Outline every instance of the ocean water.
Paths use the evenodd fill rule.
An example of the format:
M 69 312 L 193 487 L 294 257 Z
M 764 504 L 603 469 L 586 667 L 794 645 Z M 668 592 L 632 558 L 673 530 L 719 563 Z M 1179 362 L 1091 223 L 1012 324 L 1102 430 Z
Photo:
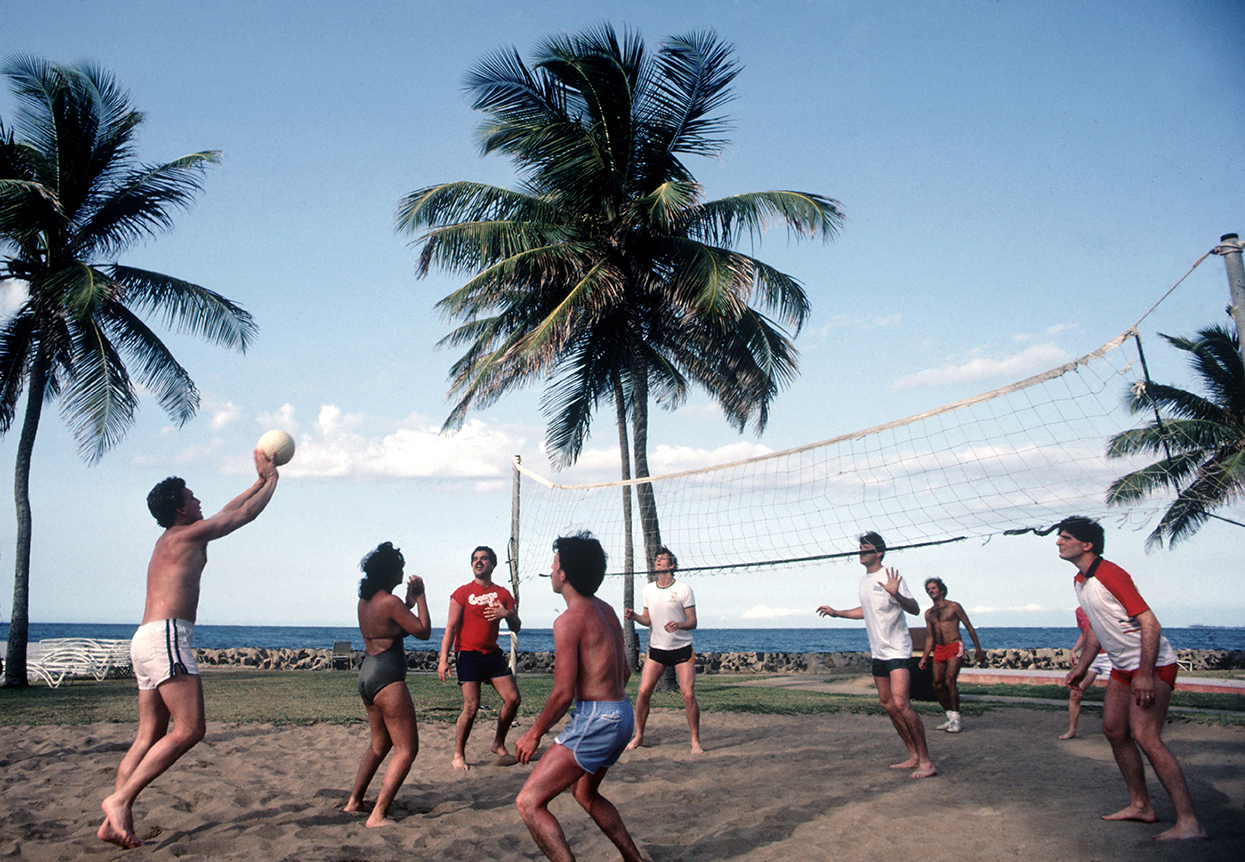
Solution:
M 866 632 L 862 625 L 845 628 L 696 629 L 693 641 L 698 652 L 827 652 L 868 651 Z M 364 647 L 357 627 L 273 626 L 226 626 L 196 625 L 194 642 L 196 647 L 217 649 L 241 647 L 330 649 L 335 641 L 350 641 L 356 650 Z M 1078 631 L 1073 627 L 978 627 L 983 648 L 1069 648 L 1076 642 Z M 1245 628 L 1197 628 L 1166 628 L 1162 631 L 1176 649 L 1245 650 Z M 27 634 L 31 642 L 47 638 L 82 637 L 105 639 L 130 639 L 135 625 L 31 623 Z M 518 650 L 528 652 L 553 651 L 553 638 L 551 629 L 524 629 L 518 639 Z M 443 629 L 434 628 L 428 642 L 407 638 L 406 648 L 439 650 Z M 642 648 L 647 644 L 647 630 L 637 626 Z M 8 623 L 1 623 L 0 639 L 8 639 Z M 508 649 L 509 642 L 503 630 L 502 647 Z

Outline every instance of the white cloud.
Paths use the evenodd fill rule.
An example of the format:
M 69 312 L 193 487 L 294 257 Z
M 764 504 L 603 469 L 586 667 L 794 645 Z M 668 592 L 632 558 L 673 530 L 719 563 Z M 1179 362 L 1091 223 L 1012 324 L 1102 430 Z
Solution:
M 773 619 L 804 615 L 807 611 L 801 610 L 777 608 L 773 608 L 763 605 L 759 605 L 748 609 L 741 615 L 743 619 Z
M 287 403 L 281 406 L 278 411 L 260 413 L 257 417 L 257 425 L 266 430 L 280 429 L 296 437 L 301 425 L 294 417 L 295 409 L 291 404 Z M 324 410 L 336 410 L 336 407 L 326 407 L 321 410 L 322 416 Z
M 27 298 L 27 285 L 25 281 L 18 279 L 2 279 L 0 283 L 0 319 L 6 319 L 16 313 Z
M 1068 361 L 1069 355 L 1066 350 L 1048 342 L 1030 346 L 1019 352 L 1008 356 L 998 357 L 975 356 L 964 362 L 921 371 L 896 379 L 891 388 L 898 390 L 970 382 L 992 378 L 1018 380 Z
M 453 434 L 440 434 L 440 424 L 415 414 L 396 421 L 359 413 L 346 413 L 334 405 L 322 405 L 310 429 L 297 435 L 297 455 L 283 473 L 299 476 L 341 477 L 345 476 L 472 479 L 495 482 L 502 478 L 513 455 L 527 445 L 526 429 L 502 426 L 489 426 L 479 420 L 470 421 Z M 301 427 L 293 407 L 287 403 L 275 414 L 266 414 L 260 419 L 265 425 L 293 431 Z
M 211 429 L 215 431 L 234 424 L 241 417 L 241 408 L 230 401 L 220 404 L 209 404 L 208 408 L 211 416 L 210 423 Z
M 1028 604 L 1021 606 L 993 607 L 989 606 L 977 606 L 969 609 L 969 613 L 976 614 L 1009 613 L 1037 613 L 1052 612 L 1056 610 L 1061 612 L 1066 609 L 1051 609 L 1035 604 Z

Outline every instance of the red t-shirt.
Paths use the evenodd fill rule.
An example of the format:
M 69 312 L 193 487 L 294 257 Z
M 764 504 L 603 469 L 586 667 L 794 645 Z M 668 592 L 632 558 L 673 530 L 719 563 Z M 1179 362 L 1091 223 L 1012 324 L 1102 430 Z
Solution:
M 489 621 L 484 617 L 483 608 L 490 604 L 497 604 L 509 611 L 515 607 L 515 602 L 508 590 L 496 584 L 481 586 L 474 580 L 454 590 L 451 599 L 463 608 L 463 621 L 455 643 L 455 649 L 479 652 L 489 652 L 497 648 L 500 619 Z

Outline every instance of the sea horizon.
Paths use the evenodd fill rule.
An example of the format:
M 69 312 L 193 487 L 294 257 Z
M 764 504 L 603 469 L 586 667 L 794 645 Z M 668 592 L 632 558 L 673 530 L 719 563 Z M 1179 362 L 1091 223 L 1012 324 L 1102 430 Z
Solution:
M 698 628 L 693 635 L 696 652 L 848 652 L 869 650 L 864 626 L 811 628 Z M 330 649 L 336 641 L 350 641 L 354 649 L 364 648 L 357 626 L 259 626 L 199 624 L 195 627 L 194 647 L 210 649 L 249 648 L 284 649 Z M 1076 627 L 985 627 L 976 627 L 983 649 L 1071 648 L 1079 635 Z M 1192 626 L 1162 630 L 1175 649 L 1225 650 L 1245 650 L 1245 627 Z M 129 640 L 137 626 L 131 624 L 31 623 L 28 629 L 28 642 L 53 638 L 80 637 L 98 639 Z M 524 629 L 518 636 L 518 650 L 524 652 L 553 651 L 552 629 Z M 434 628 L 428 641 L 406 638 L 407 650 L 439 650 L 444 628 Z M 647 645 L 647 629 L 636 627 L 642 649 Z M 0 622 L 0 640 L 7 640 L 9 624 Z M 510 641 L 503 628 L 500 645 L 508 650 Z M 966 631 L 961 631 L 967 646 L 973 645 Z

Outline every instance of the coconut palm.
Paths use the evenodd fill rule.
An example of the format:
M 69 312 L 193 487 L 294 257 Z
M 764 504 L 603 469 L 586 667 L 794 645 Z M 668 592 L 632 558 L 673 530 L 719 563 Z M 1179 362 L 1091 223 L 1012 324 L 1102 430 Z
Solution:
M 513 49 L 485 58 L 467 77 L 474 107 L 489 115 L 480 130 L 483 152 L 508 154 L 522 175 L 520 190 L 460 181 L 419 189 L 400 201 L 398 230 L 420 234 L 420 276 L 434 265 L 473 276 L 438 304 L 445 317 L 464 321 L 441 344 L 468 348 L 451 370 L 451 395 L 460 396 L 445 425 L 457 428 L 471 408 L 487 406 L 513 387 L 548 381 L 543 407 L 550 422 L 547 443 L 555 468 L 574 462 L 586 440 L 593 411 L 602 401 L 614 401 L 624 476 L 648 477 L 647 434 L 650 397 L 673 409 L 695 384 L 717 398 L 732 425 L 763 430 L 772 398 L 795 373 L 797 355 L 784 326 L 798 333 L 809 306 L 797 280 L 732 247 L 744 234 L 755 238 L 771 223 L 785 225 L 796 237 L 833 237 L 843 218 L 837 202 L 818 194 L 773 190 L 707 201 L 682 157 L 716 155 L 724 146 L 725 121 L 714 114 L 730 97 L 729 85 L 738 71 L 729 48 L 708 32 L 668 39 L 654 56 L 634 33 L 620 40 L 608 25 L 581 34 L 548 38 L 538 48 L 530 69 Z M 651 485 L 639 484 L 637 493 L 649 567 L 661 539 Z M 777 323 L 749 305 L 754 300 L 781 318 Z
M 143 118 L 111 76 L 96 67 L 53 64 L 33 57 L 16 57 L 3 68 L 18 102 L 10 128 L 0 123 L 0 241 L 9 253 L 0 263 L 0 279 L 26 292 L 19 310 L 0 326 L 0 433 L 6 433 L 14 422 L 21 393 L 27 393 L 16 463 L 17 544 L 13 608 L 7 653 L 5 685 L 25 685 L 31 536 L 29 481 L 31 456 L 44 404 L 56 399 L 86 461 L 93 463 L 120 441 L 133 422 L 140 386 L 150 391 L 173 420 L 182 424 L 197 411 L 199 399 L 193 380 L 139 315 L 157 313 L 168 326 L 244 351 L 256 332 L 251 316 L 226 298 L 189 282 L 108 261 L 135 241 L 171 227 L 170 209 L 189 205 L 198 191 L 203 167 L 218 160 L 214 150 L 194 153 L 163 164 L 140 164 L 133 151 L 133 136 Z
M 1245 372 L 1236 332 L 1217 324 L 1199 331 L 1197 339 L 1163 336 L 1173 346 L 1190 354 L 1190 361 L 1208 390 L 1205 397 L 1176 387 L 1150 383 L 1139 384 L 1125 402 L 1134 414 L 1156 411 L 1155 419 L 1144 426 L 1118 434 L 1109 441 L 1108 457 L 1121 457 L 1142 453 L 1163 456 L 1156 462 L 1119 478 L 1108 489 L 1107 502 L 1113 505 L 1126 504 L 1150 495 L 1176 491 L 1176 496 L 1147 540 L 1147 548 L 1161 547 L 1165 539 L 1170 546 L 1193 535 L 1213 515 L 1213 510 L 1239 499 L 1245 490 Z

